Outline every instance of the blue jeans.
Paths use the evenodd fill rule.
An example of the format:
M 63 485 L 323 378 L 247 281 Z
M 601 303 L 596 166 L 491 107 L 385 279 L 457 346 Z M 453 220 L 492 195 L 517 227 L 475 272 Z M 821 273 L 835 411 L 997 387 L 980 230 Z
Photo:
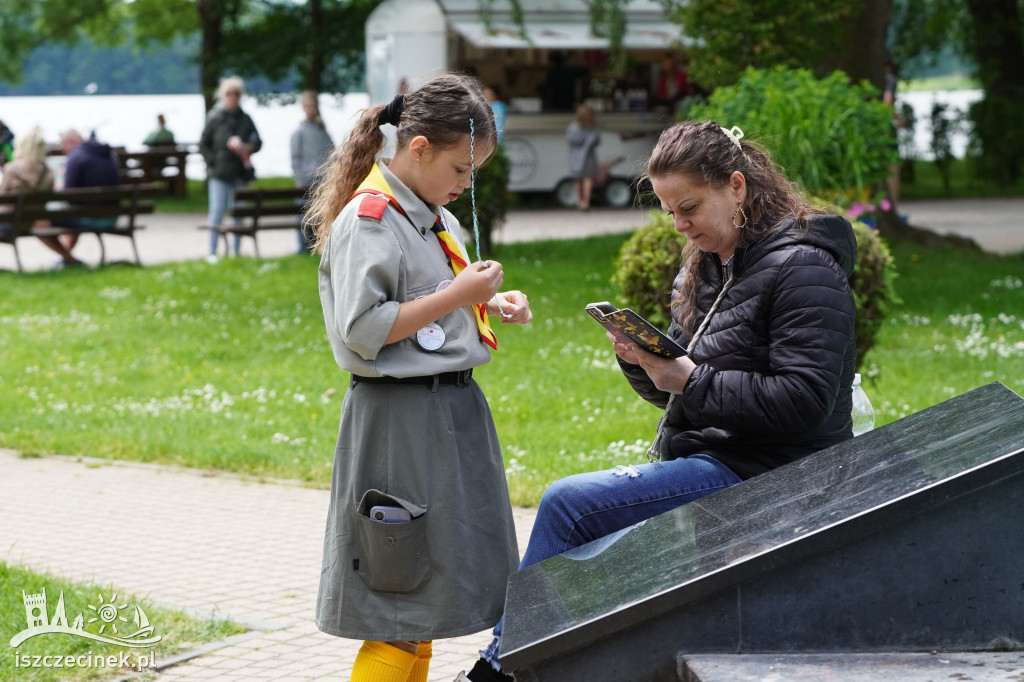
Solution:
M 246 185 L 241 179 L 230 182 L 211 177 L 207 181 L 208 195 L 208 211 L 207 226 L 219 226 L 231 203 L 235 189 Z M 216 231 L 210 230 L 210 255 L 216 255 L 217 243 L 220 235 Z M 234 234 L 234 252 L 237 256 L 240 249 L 241 236 Z M 240 224 L 241 220 L 235 219 L 235 224 Z
M 625 529 L 635 524 L 738 483 L 741 479 L 731 470 L 710 456 L 699 454 L 685 458 L 632 466 L 619 466 L 614 469 L 571 476 L 557 481 L 548 488 L 541 500 L 529 542 L 520 564 L 520 570 L 548 558 Z M 497 669 L 503 618 L 493 630 L 494 638 L 488 648 L 479 653 Z

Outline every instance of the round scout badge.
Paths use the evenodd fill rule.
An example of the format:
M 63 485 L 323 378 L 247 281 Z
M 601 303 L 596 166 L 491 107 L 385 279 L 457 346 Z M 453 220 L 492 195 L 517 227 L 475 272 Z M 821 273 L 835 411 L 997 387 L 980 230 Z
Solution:
M 445 339 L 445 334 L 442 328 L 436 323 L 430 323 L 417 331 L 417 341 L 422 348 L 429 351 L 434 351 L 441 347 Z

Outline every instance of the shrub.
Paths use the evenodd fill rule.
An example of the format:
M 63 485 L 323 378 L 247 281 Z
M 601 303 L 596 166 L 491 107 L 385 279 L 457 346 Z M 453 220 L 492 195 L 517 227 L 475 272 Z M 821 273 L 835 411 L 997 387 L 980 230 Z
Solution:
M 503 146 L 500 144 L 484 166 L 477 171 L 475 181 L 475 194 L 481 255 L 485 258 L 493 254 L 492 234 L 495 228 L 499 227 L 505 218 L 509 201 L 507 187 L 510 168 L 510 162 Z M 446 206 L 459 221 L 462 227 L 472 232 L 473 228 L 472 196 L 470 191 L 466 191 L 455 201 Z M 471 250 L 471 261 L 476 259 Z
M 894 260 L 887 245 L 876 230 L 859 221 L 852 222 L 857 243 L 857 251 L 854 271 L 850 279 L 850 285 L 854 295 L 857 313 L 854 332 L 857 352 L 856 367 L 860 368 L 869 350 L 874 346 L 877 333 L 891 308 L 900 302 L 894 283 L 897 273 Z
M 649 223 L 637 229 L 621 247 L 612 280 L 622 291 L 624 302 L 636 312 L 661 329 L 666 329 L 670 321 L 670 296 L 673 281 L 681 266 L 681 255 L 687 239 L 674 229 L 671 217 L 663 212 L 651 212 Z
M 849 190 L 862 190 L 887 179 L 890 165 L 899 163 L 890 108 L 880 101 L 877 91 L 867 81 L 853 85 L 846 74 L 838 71 L 822 79 L 815 79 L 810 71 L 778 67 L 770 70 L 747 69 L 736 84 L 715 90 L 707 104 L 691 107 L 690 116 L 695 119 L 716 121 L 724 127 L 739 126 L 749 138 L 756 138 L 769 150 L 773 158 L 786 172 L 789 178 L 810 194 L 837 198 Z
M 681 253 L 687 239 L 676 232 L 668 215 L 663 213 L 652 213 L 650 222 L 636 230 L 620 249 L 612 282 L 621 289 L 624 303 L 662 329 L 667 328 L 670 320 L 670 294 L 673 282 L 681 267 Z M 853 223 L 857 244 L 856 263 L 850 281 L 857 309 L 854 333 L 857 348 L 856 365 L 859 370 L 867 353 L 875 345 L 875 338 L 888 312 L 899 301 L 893 282 L 897 274 L 894 261 L 885 242 L 875 231 L 859 221 Z M 832 206 L 824 210 L 839 214 L 840 210 Z
M 1024 172 L 1024 121 L 1020 115 L 1020 103 L 1024 95 L 1020 87 L 1016 87 L 1007 92 L 998 93 L 990 90 L 985 92 L 984 98 L 973 103 L 969 110 L 969 118 L 972 124 L 970 138 L 970 149 L 976 157 L 975 170 L 982 178 L 994 181 L 999 186 L 1014 185 Z

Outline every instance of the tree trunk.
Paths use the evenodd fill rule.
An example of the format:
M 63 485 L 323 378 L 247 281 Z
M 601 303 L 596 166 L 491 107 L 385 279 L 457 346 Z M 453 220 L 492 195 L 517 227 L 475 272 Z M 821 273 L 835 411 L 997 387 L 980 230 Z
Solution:
M 845 72 L 854 83 L 865 79 L 871 82 L 881 93 L 884 83 L 884 68 L 887 54 L 886 41 L 893 0 L 866 0 L 854 4 L 860 9 L 849 17 L 841 33 L 842 38 L 836 49 L 825 57 L 822 69 L 826 74 L 838 69 Z
M 1021 176 L 1024 151 L 1024 126 L 1019 113 L 1024 106 L 1024 70 L 1020 66 L 1024 58 L 1024 30 L 1017 0 L 965 0 L 970 15 L 975 55 L 978 66 L 977 74 L 985 92 L 983 99 L 973 105 L 970 113 L 981 148 L 980 168 L 985 177 L 1003 185 L 1012 184 Z
M 1022 20 L 1017 0 L 965 0 L 971 17 L 978 74 L 987 95 L 991 94 L 1004 96 L 1015 90 L 1024 89 L 1024 69 L 1019 68 L 1024 56 L 1024 38 L 1022 34 Z
M 222 40 L 223 36 L 223 28 L 222 23 L 224 14 L 221 0 L 198 0 L 197 5 L 201 35 L 201 48 L 199 60 L 201 90 L 207 111 L 211 110 L 215 102 L 215 93 L 219 83 Z
M 306 88 L 316 92 L 322 92 L 322 75 L 325 65 L 324 49 L 322 35 L 323 16 L 322 5 L 322 0 L 309 0 L 309 9 L 310 29 L 309 33 L 310 45 L 310 56 L 309 69 L 306 79 Z

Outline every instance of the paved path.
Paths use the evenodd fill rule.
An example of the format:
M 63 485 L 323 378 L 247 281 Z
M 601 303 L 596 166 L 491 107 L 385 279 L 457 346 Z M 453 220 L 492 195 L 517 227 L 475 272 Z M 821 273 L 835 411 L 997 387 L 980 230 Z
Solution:
M 320 634 L 313 621 L 329 492 L 282 483 L 263 484 L 227 475 L 216 476 L 137 463 L 79 462 L 66 457 L 20 458 L 8 449 L 0 452 L 0 559 L 76 580 L 108 584 L 142 602 L 184 608 L 203 618 L 214 615 L 249 624 L 254 631 L 234 638 L 231 644 L 164 669 L 158 678 L 161 682 L 184 680 L 347 680 L 360 642 Z M 430 681 L 451 682 L 462 668 L 469 668 L 489 639 L 488 631 L 461 638 L 435 641 Z M 522 549 L 532 526 L 533 510 L 516 508 L 515 515 Z
M 505 224 L 494 236 L 496 242 L 507 243 L 545 239 L 560 239 L 584 237 L 597 234 L 622 233 L 646 222 L 646 212 L 638 209 L 619 210 L 599 208 L 586 213 L 564 209 L 521 211 L 510 214 Z M 196 228 L 205 222 L 205 215 L 186 213 L 158 213 L 140 217 L 140 223 L 146 227 L 135 235 L 143 265 L 167 262 L 203 259 L 209 252 L 209 234 Z M 295 253 L 297 249 L 297 234 L 287 230 L 260 232 L 258 237 L 260 253 L 265 257 L 279 257 Z M 24 269 L 34 271 L 51 269 L 59 257 L 35 239 L 20 239 L 18 245 Z M 108 262 L 134 261 L 129 239 L 112 237 L 105 240 Z M 98 264 L 100 253 L 95 235 L 83 235 L 75 249 L 75 255 L 88 264 Z M 12 270 L 16 268 L 13 250 L 8 245 L 0 244 L 0 269 Z M 242 238 L 242 255 L 252 255 L 252 239 Z
M 906 202 L 900 206 L 900 212 L 908 216 L 908 222 L 913 226 L 928 229 L 941 234 L 956 234 L 971 238 L 984 250 L 998 254 L 1012 254 L 1024 251 L 1024 198 L 974 198 L 968 199 L 946 199 Z
M 959 199 L 904 202 L 900 208 L 901 213 L 907 214 L 912 225 L 944 233 L 954 233 L 974 239 L 984 249 L 1000 255 L 1024 251 L 1024 198 L 1004 199 Z M 509 212 L 506 223 L 495 235 L 495 241 L 500 243 L 585 237 L 597 234 L 622 233 L 646 222 L 646 212 L 633 208 L 623 210 L 600 207 L 585 213 L 569 209 L 525 210 Z M 204 222 L 204 215 L 157 213 L 141 219 L 146 228 L 137 234 L 138 247 L 144 264 L 201 259 L 208 253 L 208 234 L 196 228 Z M 297 245 L 296 235 L 289 231 L 270 231 L 259 234 L 260 251 L 264 257 L 277 257 L 295 253 Z M 27 270 L 44 270 L 52 267 L 58 257 L 35 240 L 22 239 L 18 245 Z M 127 239 L 109 238 L 108 243 L 108 261 L 132 260 L 130 245 Z M 84 235 L 75 251 L 86 263 L 98 263 L 99 251 L 93 235 Z M 15 267 L 12 248 L 0 243 L 0 268 L 9 270 Z M 251 240 L 243 239 L 243 254 L 252 255 Z

